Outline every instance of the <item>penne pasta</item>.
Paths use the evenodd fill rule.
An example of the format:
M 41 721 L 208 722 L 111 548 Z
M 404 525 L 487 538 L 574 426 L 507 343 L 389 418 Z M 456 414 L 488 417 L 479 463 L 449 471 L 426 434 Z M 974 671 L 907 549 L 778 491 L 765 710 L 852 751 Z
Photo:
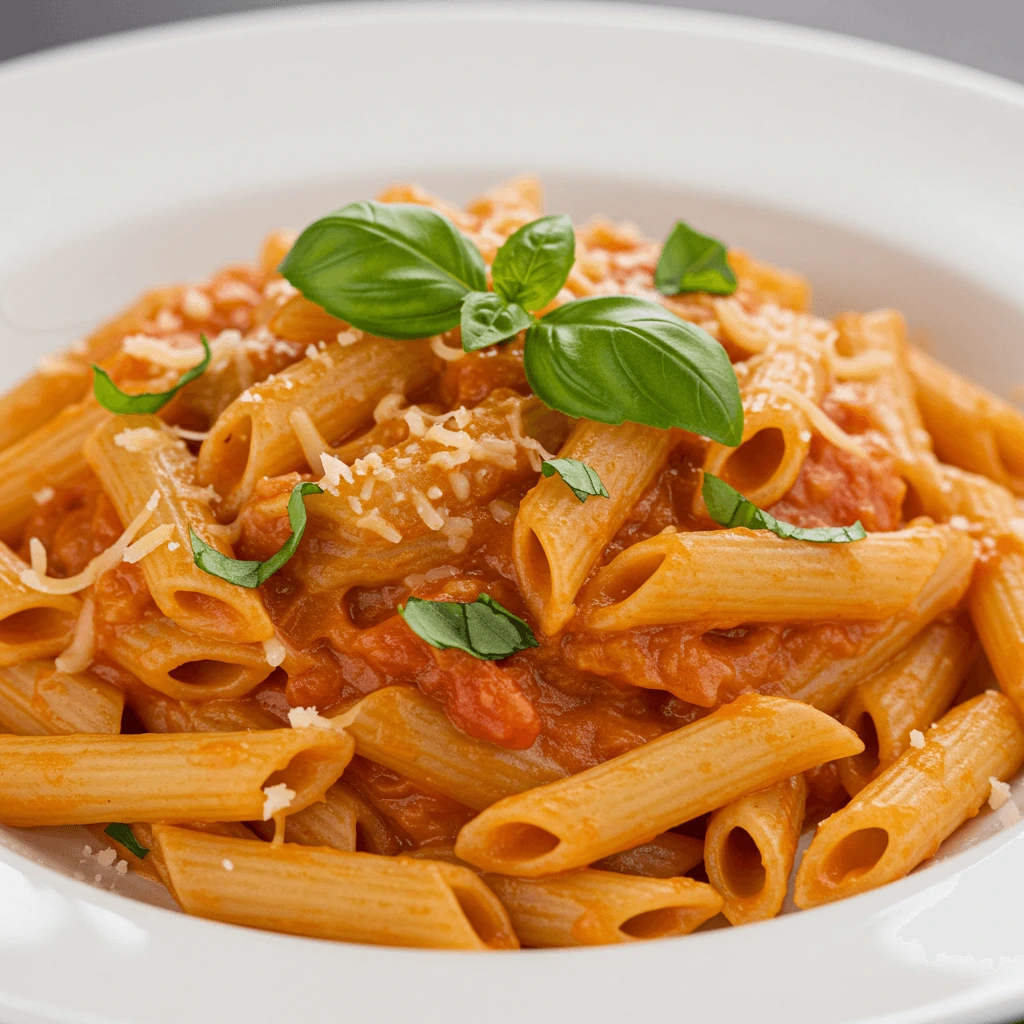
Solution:
M 777 915 L 782 908 L 803 823 L 807 786 L 802 775 L 795 775 L 765 789 L 744 795 L 713 813 L 708 824 L 704 847 L 704 860 L 709 880 L 725 900 L 721 911 L 733 925 L 769 919 Z
M 896 759 L 910 745 L 912 731 L 924 732 L 945 713 L 953 702 L 977 653 L 970 632 L 955 623 L 940 620 L 925 629 L 893 660 L 857 687 L 843 708 L 841 720 L 860 736 L 865 745 L 864 751 L 840 763 L 840 776 L 851 797 Z
M 1024 416 L 1017 409 L 957 374 L 948 367 L 917 349 L 909 349 L 908 366 L 914 382 L 923 420 L 934 442 L 936 452 L 941 459 L 963 469 L 986 476 L 1017 494 L 1024 494 Z
M 546 879 L 528 879 L 489 874 L 483 876 L 485 882 L 496 894 L 508 912 L 515 931 L 524 946 L 537 948 L 603 945 L 687 935 L 717 914 L 722 907 L 722 898 L 710 885 L 687 878 L 656 879 L 632 876 L 585 868 Z
M 396 946 L 477 950 L 518 948 L 518 942 L 507 915 L 497 898 L 471 870 L 447 863 L 283 844 L 274 846 L 159 825 L 153 828 L 154 840 L 165 863 L 171 892 L 184 911 L 198 916 L 311 937 Z
M 19 735 L 49 735 L 79 733 L 115 734 L 120 732 L 125 696 L 117 688 L 90 675 L 58 671 L 51 660 L 27 661 L 0 669 L 0 729 Z
M 263 819 L 268 799 L 263 787 L 284 785 L 293 796 L 278 811 L 298 812 L 316 800 L 337 780 L 352 756 L 354 744 L 342 731 L 309 728 L 246 733 L 143 735 L 0 736 L 0 823 L 18 826 L 85 824 L 108 820 L 149 822 L 189 819 L 218 822 Z
M 153 550 L 141 563 L 152 597 L 162 612 L 185 630 L 240 643 L 260 642 L 273 636 L 273 627 L 258 595 L 201 570 L 194 564 L 190 540 L 190 530 L 211 546 L 230 556 L 231 552 L 225 541 L 210 528 L 215 524 L 208 497 L 195 483 L 195 461 L 182 440 L 154 416 L 124 416 L 108 421 L 91 436 L 85 448 L 86 457 L 112 501 L 123 523 L 133 520 L 157 494 L 157 501 L 146 524 L 151 527 L 170 526 L 169 541 Z M 123 442 L 125 431 L 144 431 L 145 446 L 135 450 Z
M 792 389 L 815 405 L 820 404 L 828 382 L 822 352 L 806 347 L 787 346 L 777 343 L 748 359 L 738 372 L 744 408 L 743 440 L 735 449 L 712 441 L 706 452 L 703 468 L 728 483 L 760 508 L 767 508 L 782 498 L 796 480 L 810 447 L 812 428 L 806 416 L 787 394 Z M 695 512 L 706 514 L 702 497 L 695 498 Z
M 407 393 L 427 381 L 433 373 L 433 363 L 428 344 L 363 337 L 360 333 L 350 345 L 333 340 L 322 348 L 311 346 L 312 351 L 292 368 L 243 392 L 218 418 L 201 448 L 197 468 L 199 483 L 218 487 L 221 515 L 233 518 L 261 478 L 297 469 L 304 464 L 303 449 L 288 417 L 293 410 L 303 409 L 326 441 L 337 440 L 368 421 L 376 404 L 391 391 Z
M 970 551 L 970 539 L 950 527 L 920 526 L 890 533 L 875 533 L 854 544 L 796 543 L 745 529 L 687 533 L 662 534 L 628 548 L 597 574 L 586 596 L 596 603 L 586 617 L 586 626 L 603 632 L 641 626 L 696 621 L 721 623 L 882 619 L 908 609 L 949 551 Z
M 541 479 L 523 499 L 515 523 L 513 544 L 516 572 L 526 603 L 545 633 L 554 634 L 568 624 L 575 612 L 574 602 L 581 585 L 658 471 L 662 469 L 674 442 L 669 432 L 626 422 L 617 426 L 579 420 L 558 456 L 583 461 L 599 476 L 610 497 L 594 497 L 581 504 L 559 476 Z
M 704 842 L 693 837 L 675 832 L 665 832 L 645 844 L 603 858 L 591 866 L 601 870 L 655 878 L 669 878 L 685 874 L 704 861 Z
M 720 807 L 745 794 L 766 787 L 823 762 L 859 752 L 863 745 L 853 732 L 807 705 L 781 698 L 747 694 L 702 719 L 576 775 L 497 802 L 463 827 L 454 850 L 460 858 L 486 871 L 533 878 L 579 867 L 654 838 L 658 833 Z
M 465 735 L 453 726 L 437 703 L 413 687 L 389 687 L 370 694 L 332 721 L 353 736 L 358 754 L 401 774 L 428 790 L 441 793 L 475 809 L 482 809 L 503 798 L 561 778 L 567 773 L 561 767 L 532 748 L 524 751 L 507 749 Z
M 996 553 L 993 558 L 978 565 L 968 596 L 968 607 L 975 630 L 1000 687 L 1024 716 L 1024 552 L 1015 543 Z
M 25 585 L 20 577 L 28 567 L 0 541 L 0 666 L 14 665 L 23 661 L 55 656 L 61 653 L 71 642 L 81 605 L 80 601 L 72 595 L 53 595 L 41 593 Z
M 180 701 L 204 701 L 239 697 L 251 691 L 274 671 L 262 644 L 241 644 L 187 632 L 165 617 L 155 617 L 124 625 L 108 626 L 102 632 L 102 651 L 149 687 Z
M 795 903 L 804 909 L 868 890 L 902 877 L 937 850 L 941 842 L 966 819 L 976 814 L 992 790 L 991 779 L 1004 780 L 1024 764 L 1024 734 L 1011 702 L 997 691 L 989 691 L 953 709 L 925 734 L 924 746 L 909 749 L 861 790 L 847 806 L 822 823 L 802 860 L 796 879 Z

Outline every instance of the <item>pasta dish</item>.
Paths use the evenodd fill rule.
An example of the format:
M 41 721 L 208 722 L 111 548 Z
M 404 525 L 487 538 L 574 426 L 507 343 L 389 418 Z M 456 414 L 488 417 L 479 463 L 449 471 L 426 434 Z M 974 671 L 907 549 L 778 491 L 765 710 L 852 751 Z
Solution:
M 543 214 L 539 183 L 522 177 L 457 208 L 409 184 L 336 210 L 301 231 L 269 234 L 255 262 L 151 292 L 0 397 L 0 823 L 16 827 L 87 825 L 101 845 L 84 858 L 161 883 L 187 914 L 317 938 L 416 947 L 483 950 L 621 943 L 773 918 L 788 900 L 805 910 L 905 877 L 968 818 L 1007 802 L 1024 750 L 1024 416 L 914 345 L 895 310 L 817 317 L 803 276 L 764 264 L 678 220 L 662 243 L 625 224 Z

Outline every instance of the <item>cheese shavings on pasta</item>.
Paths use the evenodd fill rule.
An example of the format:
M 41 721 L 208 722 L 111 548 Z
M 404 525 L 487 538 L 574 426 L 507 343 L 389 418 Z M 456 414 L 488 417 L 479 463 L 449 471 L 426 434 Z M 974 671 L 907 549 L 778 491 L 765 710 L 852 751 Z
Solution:
M 790 402 L 804 413 L 813 428 L 823 437 L 837 447 L 864 458 L 865 452 L 859 442 L 836 424 L 809 398 L 790 385 L 782 382 L 773 383 L 772 391 L 780 397 Z
M 331 720 L 318 714 L 316 707 L 299 707 L 291 708 L 288 714 L 289 722 L 293 728 L 309 728 L 331 729 L 335 727 Z
M 33 568 L 27 568 L 20 573 L 19 578 L 24 585 L 39 592 L 54 595 L 74 594 L 93 584 L 100 575 L 120 563 L 137 535 L 149 519 L 160 501 L 159 491 L 154 491 L 143 509 L 132 521 L 113 545 L 92 559 L 80 573 L 64 579 L 51 578 Z M 153 533 L 163 530 L 159 544 L 169 536 L 171 529 L 159 526 Z M 148 538 L 141 538 L 140 545 Z M 139 558 L 149 551 L 144 551 Z
M 264 821 L 270 820 L 275 815 L 287 809 L 292 803 L 296 795 L 295 791 L 291 789 L 283 782 L 263 789 L 264 796 L 263 817 Z
M 283 663 L 287 655 L 287 650 L 282 642 L 276 636 L 263 641 L 263 646 L 267 663 L 272 667 L 276 668 Z
M 55 666 L 59 672 L 70 673 L 83 672 L 92 664 L 95 651 L 94 603 L 92 597 L 88 596 L 84 600 L 76 625 L 71 644 L 55 661 Z
M 145 426 L 137 428 L 126 428 L 112 438 L 117 446 L 129 452 L 137 453 L 153 449 L 159 446 L 162 440 L 162 432 L 150 427 Z
M 1004 805 L 1011 797 L 1011 788 L 1007 782 L 1000 781 L 997 777 L 993 776 L 988 779 L 990 786 L 990 794 L 988 799 L 988 803 L 991 808 L 995 810 Z
M 163 368 L 177 370 L 191 370 L 203 360 L 205 353 L 201 346 L 193 345 L 186 347 L 177 346 L 164 339 L 139 334 L 125 338 L 122 347 L 125 353 Z

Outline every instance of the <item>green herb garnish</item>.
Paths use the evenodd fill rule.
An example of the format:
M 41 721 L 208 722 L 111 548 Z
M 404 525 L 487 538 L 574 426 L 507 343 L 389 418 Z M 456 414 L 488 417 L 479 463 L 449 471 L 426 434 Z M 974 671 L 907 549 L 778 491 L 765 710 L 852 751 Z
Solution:
M 741 527 L 753 530 L 768 530 L 783 538 L 819 543 L 847 543 L 864 539 L 868 535 L 859 520 L 849 527 L 826 527 L 804 528 L 781 522 L 757 507 L 729 485 L 714 475 L 705 472 L 702 490 L 702 494 L 712 519 L 720 525 L 729 528 Z
M 491 269 L 494 291 L 510 302 L 531 311 L 543 308 L 555 298 L 567 280 L 575 259 L 575 233 L 570 219 L 564 215 L 550 215 L 531 222 L 518 229 L 505 241 L 496 254 Z
M 313 223 L 303 231 L 279 268 L 282 275 L 304 295 L 331 314 L 366 332 L 383 337 L 407 340 L 427 337 L 448 331 L 459 323 L 462 302 L 470 292 L 486 290 L 485 267 L 479 250 L 450 220 L 432 209 L 414 204 L 392 204 L 370 201 L 353 203 Z
M 626 420 L 664 429 L 680 427 L 734 447 L 742 439 L 743 411 L 736 374 L 723 347 L 706 332 L 655 303 L 634 297 L 613 296 L 580 299 L 554 309 L 527 331 L 524 361 L 527 378 L 535 394 L 551 407 L 571 416 L 618 424 Z
M 294 554 L 301 540 L 307 521 L 307 516 L 303 500 L 306 495 L 323 493 L 319 485 L 311 482 L 302 482 L 293 487 L 287 508 L 289 521 L 292 532 L 282 547 L 266 561 L 239 560 L 225 555 L 205 543 L 190 529 L 190 540 L 196 566 L 208 573 L 240 586 L 251 588 L 257 588 L 281 568 Z
M 418 636 L 432 646 L 441 649 L 459 649 L 481 660 L 499 660 L 525 649 L 540 646 L 528 624 L 507 610 L 487 594 L 483 593 L 472 603 L 432 601 L 409 596 L 405 606 L 398 609 L 407 624 Z
M 677 221 L 664 243 L 655 274 L 656 287 L 665 295 L 674 295 L 684 292 L 703 292 L 725 295 L 731 294 L 736 290 L 737 282 L 735 275 L 728 263 L 726 248 L 720 241 L 697 232 L 682 221 Z
M 104 830 L 105 834 L 137 857 L 143 859 L 151 851 L 140 844 L 129 826 L 123 823 L 110 823 Z
M 510 339 L 534 323 L 534 317 L 517 304 L 508 302 L 496 292 L 471 292 L 463 302 L 461 313 L 461 332 L 463 350 L 470 352 Z
M 557 473 L 571 490 L 580 502 L 585 502 L 588 497 L 595 496 L 610 497 L 597 473 L 589 466 L 581 461 L 569 458 L 557 458 L 557 459 L 543 461 L 541 469 L 544 477 L 550 477 Z
M 156 412 L 169 402 L 181 389 L 204 373 L 211 361 L 211 351 L 205 335 L 200 335 L 204 356 L 201 362 L 181 376 L 176 385 L 166 392 L 131 395 L 122 392 L 104 370 L 94 364 L 92 368 L 94 372 L 94 395 L 102 406 L 113 413 L 121 415 L 134 414 L 151 414 Z

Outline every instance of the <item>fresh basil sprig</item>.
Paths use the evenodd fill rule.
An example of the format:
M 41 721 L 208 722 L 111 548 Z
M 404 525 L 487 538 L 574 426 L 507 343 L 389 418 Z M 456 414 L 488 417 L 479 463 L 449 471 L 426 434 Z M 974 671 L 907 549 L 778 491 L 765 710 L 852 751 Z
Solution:
M 140 859 L 144 859 L 151 850 L 139 843 L 131 829 L 126 823 L 110 823 L 104 830 L 105 834 Z
M 282 275 L 303 294 L 331 314 L 372 335 L 405 340 L 422 338 L 446 332 L 459 323 L 462 302 L 470 292 L 486 290 L 486 274 L 482 257 L 476 246 L 439 212 L 420 205 L 367 202 L 354 202 L 313 223 L 303 231 L 279 268 Z
M 541 469 L 543 476 L 548 477 L 558 474 L 580 502 L 585 502 L 589 496 L 609 497 L 609 494 L 596 472 L 584 462 L 569 457 L 543 461 Z
M 680 427 L 734 447 L 742 439 L 743 411 L 736 374 L 723 347 L 702 329 L 653 302 L 626 296 L 582 298 L 553 309 L 527 331 L 524 359 L 526 375 L 533 392 L 549 406 L 568 415 L 614 424 L 627 420 L 659 428 Z
M 306 495 L 323 493 L 319 485 L 310 482 L 296 484 L 291 493 L 287 508 L 292 533 L 284 544 L 275 554 L 265 561 L 239 560 L 225 555 L 208 545 L 190 529 L 190 540 L 196 566 L 209 574 L 219 577 L 230 583 L 248 588 L 257 588 L 281 568 L 294 554 L 302 538 L 307 522 L 307 516 L 303 500 Z
M 400 606 L 398 610 L 413 631 L 430 645 L 440 649 L 459 649 L 481 660 L 499 660 L 525 649 L 540 646 L 528 624 L 514 615 L 487 594 L 482 592 L 473 603 L 434 601 L 409 597 L 404 607 Z
M 461 313 L 461 332 L 463 349 L 468 352 L 478 350 L 509 339 L 530 326 L 535 318 L 518 304 L 509 302 L 495 292 L 471 292 L 463 302 Z
M 685 292 L 703 292 L 725 295 L 731 294 L 736 290 L 737 282 L 735 275 L 727 260 L 727 250 L 720 241 L 696 231 L 681 221 L 677 221 L 664 243 L 655 274 L 655 286 L 665 295 L 674 295 Z
M 702 494 L 712 519 L 720 525 L 729 528 L 741 527 L 753 530 L 769 530 L 781 538 L 820 543 L 848 543 L 864 539 L 868 535 L 859 520 L 847 527 L 825 527 L 803 528 L 777 520 L 766 512 L 759 509 L 732 487 L 714 475 L 705 472 L 702 490 Z
M 183 387 L 203 374 L 211 361 L 211 351 L 205 335 L 200 335 L 205 357 L 194 367 L 182 375 L 175 386 L 166 392 L 129 395 L 122 391 L 104 370 L 94 364 L 92 368 L 94 372 L 93 388 L 96 399 L 104 408 L 118 415 L 139 414 L 151 414 L 156 412 L 169 402 Z

